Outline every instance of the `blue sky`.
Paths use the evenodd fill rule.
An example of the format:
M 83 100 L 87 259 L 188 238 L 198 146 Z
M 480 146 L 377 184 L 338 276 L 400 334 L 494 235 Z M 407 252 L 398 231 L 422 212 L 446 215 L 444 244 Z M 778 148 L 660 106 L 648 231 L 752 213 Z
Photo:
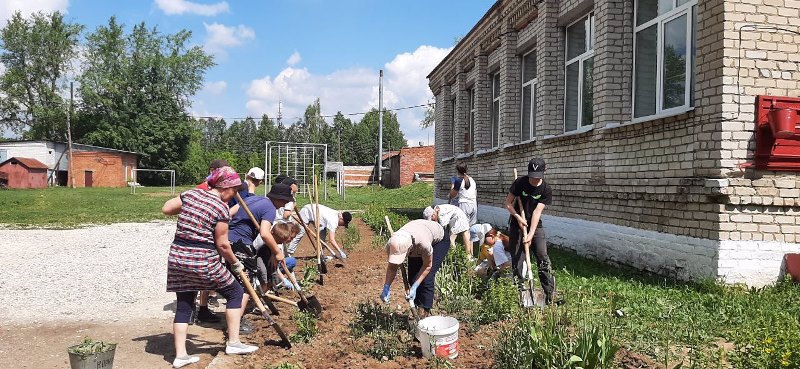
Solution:
M 218 64 L 207 73 L 205 87 L 195 98 L 191 113 L 200 116 L 241 117 L 245 116 L 276 115 L 278 100 L 283 100 L 284 118 L 297 117 L 318 96 L 321 100 L 323 114 L 361 112 L 377 106 L 378 69 L 385 69 L 385 104 L 388 109 L 426 103 L 431 97 L 425 76 L 450 50 L 456 37 L 465 35 L 491 5 L 492 1 L 352 0 L 230 1 L 202 0 L 128 0 L 124 1 L 76 0 L 3 0 L 0 6 L 0 21 L 4 22 L 13 11 L 63 10 L 70 20 L 87 26 L 87 31 L 93 30 L 114 15 L 127 27 L 142 21 L 169 34 L 185 28 L 193 32 L 193 43 L 201 46 L 214 55 Z M 423 109 L 412 109 L 398 113 L 402 128 L 410 143 L 433 141 L 433 133 L 417 128 Z

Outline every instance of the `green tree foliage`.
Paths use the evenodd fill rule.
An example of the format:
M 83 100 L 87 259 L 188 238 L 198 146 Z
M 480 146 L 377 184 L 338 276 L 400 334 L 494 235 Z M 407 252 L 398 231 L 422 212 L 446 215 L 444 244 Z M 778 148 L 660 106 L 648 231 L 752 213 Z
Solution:
M 23 18 L 20 12 L 16 12 L 0 32 L 0 61 L 7 69 L 0 79 L 0 94 L 5 95 L 0 101 L 0 127 L 8 128 L 31 139 L 45 139 L 62 140 L 66 139 L 66 114 L 67 104 L 59 92 L 65 91 L 65 75 L 68 71 L 71 60 L 75 59 L 79 36 L 84 26 L 65 22 L 63 14 L 56 12 L 48 14 L 36 13 L 27 18 Z
M 136 24 L 128 35 L 123 27 L 113 16 L 106 25 L 99 27 L 87 37 L 86 50 L 87 56 L 80 79 L 81 109 L 76 139 L 86 143 L 138 152 L 142 154 L 140 166 L 144 168 L 161 168 L 176 169 L 189 155 L 189 147 L 193 137 L 193 128 L 185 113 L 191 102 L 190 98 L 202 87 L 204 73 L 214 64 L 211 57 L 198 46 L 189 46 L 191 33 L 185 30 L 172 34 L 162 34 L 155 28 L 148 28 L 144 23 Z

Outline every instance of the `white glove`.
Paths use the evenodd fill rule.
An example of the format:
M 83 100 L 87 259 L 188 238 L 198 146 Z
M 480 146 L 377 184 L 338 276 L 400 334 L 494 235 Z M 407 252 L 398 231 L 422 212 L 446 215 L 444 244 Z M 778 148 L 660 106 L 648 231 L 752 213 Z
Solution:
M 244 271 L 244 267 L 240 260 L 236 262 L 237 263 L 232 264 L 232 269 L 233 273 L 237 275 Z

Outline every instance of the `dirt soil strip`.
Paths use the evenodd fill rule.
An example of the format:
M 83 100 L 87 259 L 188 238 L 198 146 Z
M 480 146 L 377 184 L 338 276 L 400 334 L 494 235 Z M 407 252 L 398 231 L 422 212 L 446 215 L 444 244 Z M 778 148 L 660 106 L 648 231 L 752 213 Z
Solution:
M 428 368 L 428 360 L 422 357 L 418 342 L 411 343 L 417 354 L 413 357 L 404 357 L 382 362 L 356 351 L 348 325 L 351 321 L 357 304 L 366 300 L 379 301 L 385 274 L 386 258 L 382 249 L 371 248 L 372 231 L 358 218 L 350 226 L 356 226 L 360 233 L 360 242 L 348 256 L 346 267 L 339 263 L 329 262 L 329 272 L 324 279 L 324 286 L 314 285 L 313 291 L 325 309 L 323 316 L 318 323 L 320 333 L 308 344 L 295 344 L 293 349 L 285 350 L 278 347 L 277 334 L 259 317 L 250 315 L 260 329 L 247 341 L 263 346 L 256 354 L 232 360 L 238 368 L 261 369 L 266 365 L 276 365 L 284 362 L 301 363 L 306 369 L 351 368 Z M 492 337 L 497 335 L 487 326 L 477 333 L 469 334 L 463 322 L 459 333 L 460 355 L 453 362 L 455 368 L 487 368 L 493 364 L 491 352 Z M 392 307 L 401 313 L 407 313 L 407 305 L 403 300 L 402 282 L 398 276 L 392 287 Z M 292 312 L 288 305 L 278 304 L 281 314 L 275 319 L 291 334 L 297 330 L 290 317 Z M 303 259 L 297 270 L 302 271 L 302 263 L 316 263 L 310 259 L 312 248 L 305 242 L 299 246 L 297 255 Z M 296 299 L 296 295 L 283 294 L 284 297 Z

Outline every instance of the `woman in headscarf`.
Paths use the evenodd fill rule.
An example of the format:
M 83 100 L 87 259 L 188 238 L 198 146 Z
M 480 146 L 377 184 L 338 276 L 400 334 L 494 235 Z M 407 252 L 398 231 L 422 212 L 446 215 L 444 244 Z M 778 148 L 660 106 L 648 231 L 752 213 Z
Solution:
M 172 366 L 177 368 L 200 361 L 198 356 L 188 356 L 186 349 L 186 340 L 188 327 L 194 307 L 197 291 L 206 290 L 215 290 L 227 299 L 225 316 L 227 321 L 228 337 L 225 350 L 227 354 L 245 354 L 256 351 L 258 347 L 241 343 L 239 339 L 239 324 L 243 311 L 242 307 L 243 289 L 233 276 L 220 262 L 220 256 L 232 265 L 234 272 L 237 273 L 244 268 L 232 251 L 228 236 L 229 209 L 227 205 L 242 182 L 233 168 L 226 166 L 214 170 L 207 179 L 210 190 L 194 189 L 183 192 L 180 196 L 167 201 L 161 211 L 167 215 L 178 215 L 177 227 L 174 240 L 171 245 L 168 259 L 167 292 L 176 292 L 177 302 L 173 327 L 176 356 Z

